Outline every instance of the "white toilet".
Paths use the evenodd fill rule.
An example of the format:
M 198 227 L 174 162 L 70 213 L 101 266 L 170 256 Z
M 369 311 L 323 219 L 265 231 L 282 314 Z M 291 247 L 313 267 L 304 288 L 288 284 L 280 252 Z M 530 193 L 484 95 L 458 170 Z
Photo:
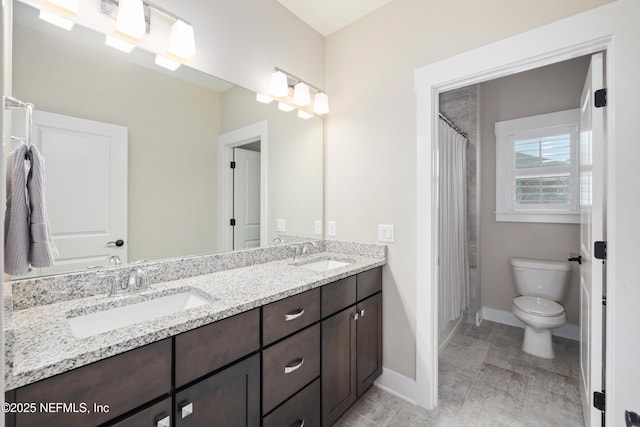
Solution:
M 523 351 L 535 356 L 551 359 L 555 357 L 552 344 L 551 329 L 560 327 L 567 322 L 566 314 L 563 306 L 558 303 L 564 296 L 568 286 L 571 267 L 568 262 L 518 258 L 511 258 L 510 263 L 516 290 L 519 296 L 513 299 L 513 314 L 526 325 L 523 346 Z

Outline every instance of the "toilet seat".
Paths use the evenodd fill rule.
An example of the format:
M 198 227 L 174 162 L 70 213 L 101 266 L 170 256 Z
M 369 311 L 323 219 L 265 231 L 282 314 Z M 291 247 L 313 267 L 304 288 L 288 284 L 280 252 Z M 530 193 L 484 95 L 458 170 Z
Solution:
M 563 306 L 553 301 L 544 298 L 529 296 L 521 296 L 514 298 L 513 305 L 523 312 L 538 316 L 549 317 L 559 316 L 563 314 L 564 310 Z

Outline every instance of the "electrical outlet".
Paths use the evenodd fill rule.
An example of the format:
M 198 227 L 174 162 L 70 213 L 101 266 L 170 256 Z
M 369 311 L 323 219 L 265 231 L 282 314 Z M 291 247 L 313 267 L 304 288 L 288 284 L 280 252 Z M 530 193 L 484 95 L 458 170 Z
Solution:
M 319 236 L 322 235 L 322 221 L 320 220 L 315 220 L 314 223 L 314 234 Z
M 335 237 L 336 235 L 336 221 L 329 221 L 328 224 L 328 235 L 332 237 Z
M 279 232 L 285 232 L 286 230 L 286 219 L 277 219 L 276 222 L 276 230 Z
M 388 242 L 390 243 L 395 241 L 395 234 L 394 225 L 389 225 L 379 224 L 378 227 L 378 240 L 381 242 Z

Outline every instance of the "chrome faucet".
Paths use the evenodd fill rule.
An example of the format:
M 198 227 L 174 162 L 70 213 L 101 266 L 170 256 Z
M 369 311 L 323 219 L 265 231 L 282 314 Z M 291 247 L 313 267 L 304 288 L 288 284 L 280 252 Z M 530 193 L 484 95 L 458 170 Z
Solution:
M 301 257 L 307 256 L 309 253 L 309 248 L 313 247 L 314 249 L 317 248 L 317 244 L 316 243 L 312 241 L 307 241 L 309 242 L 305 242 L 302 244 Z
M 143 268 L 139 266 L 133 268 L 129 271 L 128 286 L 129 289 L 133 289 L 135 291 L 140 291 L 148 289 L 149 287 L 147 280 L 147 275 Z
M 273 243 L 277 245 L 277 244 L 281 244 L 284 243 L 283 239 L 279 236 L 278 236 L 273 239 Z
M 109 259 L 109 265 L 112 265 L 117 266 L 121 264 L 123 264 L 122 263 L 118 255 L 112 255 Z

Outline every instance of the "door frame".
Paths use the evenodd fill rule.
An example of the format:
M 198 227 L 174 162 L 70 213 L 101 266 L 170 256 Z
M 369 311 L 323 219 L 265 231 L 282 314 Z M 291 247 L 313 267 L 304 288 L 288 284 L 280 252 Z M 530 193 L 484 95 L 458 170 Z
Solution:
M 260 247 L 266 246 L 268 238 L 268 202 L 267 198 L 268 180 L 268 121 L 264 120 L 220 135 L 218 139 L 219 203 L 219 222 L 218 245 L 219 251 L 229 251 L 233 249 L 232 236 L 229 220 L 233 214 L 233 207 L 232 172 L 229 165 L 233 158 L 233 149 L 259 140 L 261 145 L 260 152 L 260 220 L 261 224 L 260 231 Z
M 421 406 L 432 410 L 438 403 L 438 277 L 437 265 L 438 249 L 437 229 L 439 209 L 437 188 L 438 184 L 438 129 L 439 93 L 479 83 L 600 51 L 606 51 L 606 70 L 613 70 L 614 57 L 613 42 L 617 22 L 615 18 L 608 21 L 611 25 L 603 25 L 603 15 L 604 6 L 482 47 L 417 69 L 415 73 L 415 85 L 417 105 L 417 145 L 416 218 L 421 218 L 416 223 L 416 378 L 414 384 L 405 384 L 405 392 Z M 612 95 L 607 110 L 607 122 L 612 123 L 615 99 Z M 614 145 L 613 125 L 607 128 L 607 139 L 609 146 Z M 606 78 L 606 85 L 612 94 L 614 80 L 609 72 Z M 607 337 L 611 336 L 612 323 L 607 321 Z M 608 179 L 608 190 L 611 190 L 613 179 Z M 610 278 L 611 268 L 607 274 L 607 281 L 611 283 Z M 608 215 L 608 223 L 616 215 Z M 608 306 L 609 312 L 615 312 L 615 308 Z M 612 203 L 607 203 L 611 214 Z M 612 192 L 608 191 L 607 198 L 611 198 Z M 607 156 L 610 163 L 613 156 Z

